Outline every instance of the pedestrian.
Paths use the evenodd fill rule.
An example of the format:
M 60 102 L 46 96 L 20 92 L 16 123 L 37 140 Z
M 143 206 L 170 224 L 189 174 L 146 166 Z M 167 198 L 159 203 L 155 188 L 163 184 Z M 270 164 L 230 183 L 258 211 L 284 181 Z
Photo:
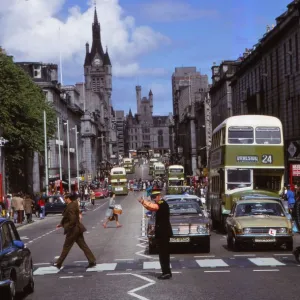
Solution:
M 44 219 L 45 217 L 45 201 L 46 197 L 45 195 L 41 195 L 43 196 L 39 199 L 38 204 L 39 209 L 40 219 Z
M 111 221 L 116 221 L 117 228 L 119 228 L 123 226 L 119 223 L 118 214 L 116 214 L 114 213 L 115 203 L 115 193 L 111 192 L 110 195 L 109 206 L 106 212 L 106 220 L 103 224 L 103 227 L 106 228 L 107 228 L 107 223 Z
M 162 271 L 162 274 L 157 279 L 168 279 L 172 278 L 172 275 L 170 267 L 170 239 L 173 235 L 172 229 L 170 221 L 170 216 L 169 207 L 168 203 L 161 198 L 161 191 L 153 191 L 151 197 L 155 202 L 155 203 L 142 199 L 137 200 L 148 210 L 156 212 L 155 221 L 155 239 L 158 241 L 159 259 Z
M 64 198 L 67 205 L 63 213 L 63 217 L 60 223 L 55 227 L 58 228 L 64 227 L 65 240 L 61 254 L 57 261 L 53 265 L 59 269 L 61 268 L 64 261 L 75 242 L 84 253 L 88 260 L 88 264 L 87 268 L 90 268 L 96 266 L 96 259 L 89 247 L 87 245 L 84 238 L 83 234 L 86 230 L 86 229 L 80 220 L 80 212 L 77 200 L 78 196 L 75 194 L 66 194 Z
M 34 203 L 33 199 L 28 195 L 26 195 L 24 201 L 24 208 L 27 220 L 27 223 L 31 223 L 32 221 L 32 206 Z
M 17 223 L 21 224 L 23 222 L 24 212 L 24 200 L 21 196 L 21 193 L 17 193 L 12 199 L 12 205 L 14 209 L 14 218 L 15 222 L 17 218 Z
M 6 210 L 8 219 L 10 219 L 11 215 L 13 214 L 12 211 L 12 198 L 10 194 L 8 194 L 6 198 Z
M 90 196 L 92 205 L 95 205 L 95 192 L 92 190 L 91 189 Z
M 286 198 L 288 202 L 288 208 L 290 213 L 292 213 L 293 209 L 294 206 L 296 201 L 295 200 L 295 193 L 291 190 L 291 186 L 289 185 L 288 184 L 287 189 Z

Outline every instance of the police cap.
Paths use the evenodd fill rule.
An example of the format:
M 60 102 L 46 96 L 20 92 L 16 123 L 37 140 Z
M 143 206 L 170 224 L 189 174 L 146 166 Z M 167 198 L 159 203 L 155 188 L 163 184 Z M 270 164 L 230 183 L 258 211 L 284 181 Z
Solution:
M 151 196 L 156 196 L 161 194 L 161 191 L 158 190 L 154 190 L 151 194 Z

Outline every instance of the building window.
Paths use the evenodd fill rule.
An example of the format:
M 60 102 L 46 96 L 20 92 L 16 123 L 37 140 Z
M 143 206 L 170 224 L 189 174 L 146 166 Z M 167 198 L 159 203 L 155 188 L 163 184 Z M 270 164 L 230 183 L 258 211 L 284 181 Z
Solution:
M 290 69 L 289 73 L 292 74 L 293 72 L 293 64 L 292 49 L 292 39 L 289 39 L 289 67 Z
M 284 53 L 284 74 L 287 74 L 287 54 L 286 43 L 284 43 L 284 49 L 283 47 Z
M 100 83 L 100 78 L 98 77 L 93 77 L 92 80 L 92 91 L 95 92 L 100 92 L 101 82 Z
M 163 136 L 163 132 L 162 130 L 158 130 L 158 146 L 159 148 L 163 148 L 164 146 Z
M 296 71 L 299 71 L 299 60 L 298 45 L 298 34 L 296 34 L 295 37 L 295 50 L 296 54 L 295 52 L 296 60 Z

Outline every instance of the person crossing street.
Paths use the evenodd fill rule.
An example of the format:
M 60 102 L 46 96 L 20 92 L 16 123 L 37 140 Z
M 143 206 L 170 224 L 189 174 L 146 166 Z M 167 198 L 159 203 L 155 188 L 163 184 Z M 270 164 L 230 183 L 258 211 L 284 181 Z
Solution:
M 156 212 L 155 225 L 155 237 L 158 241 L 159 259 L 162 271 L 162 274 L 157 278 L 163 280 L 172 278 L 172 275 L 170 267 L 170 239 L 173 235 L 172 229 L 170 221 L 170 216 L 169 207 L 168 203 L 161 198 L 161 191 L 152 191 L 151 198 L 155 200 L 155 203 L 142 199 L 137 200 L 148 210 Z
M 77 200 L 77 195 L 67 194 L 65 197 L 65 201 L 67 205 L 63 213 L 63 217 L 60 224 L 57 225 L 56 228 L 64 227 L 64 233 L 66 236 L 62 251 L 60 256 L 57 261 L 53 265 L 59 269 L 61 268 L 64 261 L 75 242 L 81 249 L 84 253 L 87 258 L 89 263 L 87 268 L 90 268 L 96 266 L 96 259 L 89 247 L 87 245 L 84 238 L 83 234 L 86 230 L 80 219 L 80 212 Z

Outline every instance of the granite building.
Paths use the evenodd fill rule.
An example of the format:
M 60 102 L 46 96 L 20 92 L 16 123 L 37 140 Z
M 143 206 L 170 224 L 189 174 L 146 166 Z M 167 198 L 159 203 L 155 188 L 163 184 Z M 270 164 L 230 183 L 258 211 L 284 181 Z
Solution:
M 126 119 L 125 116 L 124 111 L 118 110 L 119 111 L 115 111 L 115 118 L 117 134 L 117 142 L 118 152 L 118 156 L 124 157 L 125 153 L 125 143 L 124 145 Z
M 176 67 L 172 77 L 173 112 L 174 118 L 174 125 L 175 147 L 177 161 L 185 166 L 186 173 L 190 175 L 196 175 L 198 167 L 197 156 L 197 143 L 196 145 L 198 126 L 196 129 L 195 108 L 195 103 L 199 97 L 198 93 L 206 93 L 208 90 L 208 76 L 200 74 L 196 69 L 196 67 Z
M 286 182 L 290 181 L 289 174 L 290 167 L 295 164 L 300 165 L 300 66 L 300 47 L 299 43 L 300 35 L 299 18 L 300 5 L 299 1 L 293 1 L 287 6 L 287 10 L 283 14 L 276 18 L 276 25 L 267 27 L 267 31 L 264 35 L 252 49 L 247 49 L 243 59 L 234 75 L 231 85 L 232 91 L 232 101 L 233 115 L 248 114 L 258 114 L 269 115 L 277 117 L 282 121 L 284 134 L 284 142 L 286 150 Z M 298 183 L 300 178 L 296 175 Z
M 137 152 L 146 152 L 151 149 L 155 152 L 163 154 L 168 153 L 170 148 L 169 131 L 169 116 L 153 116 L 153 94 L 151 90 L 149 92 L 148 97 L 141 97 L 141 86 L 136 86 L 137 113 L 133 115 L 131 108 L 126 118 L 125 154 L 128 155 L 129 150 L 137 150 Z

